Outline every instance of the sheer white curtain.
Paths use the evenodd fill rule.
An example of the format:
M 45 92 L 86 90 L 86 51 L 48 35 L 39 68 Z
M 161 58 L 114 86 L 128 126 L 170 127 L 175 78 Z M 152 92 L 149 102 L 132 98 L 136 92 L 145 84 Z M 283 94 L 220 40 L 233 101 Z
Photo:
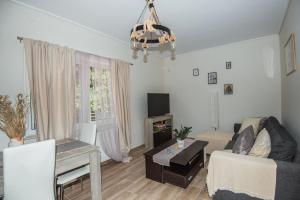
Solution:
M 78 104 L 77 115 L 77 123 L 90 121 L 92 117 L 97 125 L 97 144 L 100 144 L 104 152 L 112 159 L 118 161 L 122 161 L 122 154 L 120 150 L 120 144 L 117 129 L 115 112 L 113 103 L 111 83 L 111 60 L 79 52 L 77 52 L 76 55 L 77 77 L 78 89 L 77 91 L 78 95 L 76 95 Z
M 76 52 L 76 90 L 75 97 L 76 117 L 76 129 L 77 135 L 78 137 L 79 125 L 82 123 L 89 123 L 91 118 L 90 117 L 91 113 L 90 112 L 89 91 L 89 80 L 90 82 L 89 75 L 90 77 L 89 64 L 88 59 L 86 59 L 86 56 L 82 54 Z

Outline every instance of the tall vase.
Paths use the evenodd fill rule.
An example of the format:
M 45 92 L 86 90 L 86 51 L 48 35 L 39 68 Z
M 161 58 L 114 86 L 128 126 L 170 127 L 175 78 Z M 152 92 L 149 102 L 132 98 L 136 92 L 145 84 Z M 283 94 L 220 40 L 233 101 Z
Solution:
M 8 147 L 14 147 L 19 146 L 24 144 L 24 142 L 23 138 L 20 140 L 19 140 L 15 138 L 11 138 L 8 144 Z

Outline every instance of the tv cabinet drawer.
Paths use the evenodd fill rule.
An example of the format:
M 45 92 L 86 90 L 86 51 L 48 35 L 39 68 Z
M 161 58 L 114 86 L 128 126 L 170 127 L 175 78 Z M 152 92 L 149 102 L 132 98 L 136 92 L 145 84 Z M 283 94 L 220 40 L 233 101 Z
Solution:
M 153 134 L 153 139 L 154 147 L 156 147 L 172 139 L 172 129 L 170 128 L 166 128 L 168 129 L 162 130 Z

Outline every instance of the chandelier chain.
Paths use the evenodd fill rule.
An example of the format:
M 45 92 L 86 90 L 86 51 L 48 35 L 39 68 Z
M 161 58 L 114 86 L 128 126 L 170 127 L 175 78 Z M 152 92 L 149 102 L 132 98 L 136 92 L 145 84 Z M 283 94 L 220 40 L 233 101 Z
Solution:
M 147 2 L 139 17 L 137 21 L 137 23 L 140 23 L 142 19 L 141 19 L 144 15 L 147 9 L 148 6 Z
M 156 16 L 154 16 L 156 19 L 158 24 L 160 24 L 160 21 L 156 11 L 155 7 L 151 8 L 154 10 L 154 15 Z

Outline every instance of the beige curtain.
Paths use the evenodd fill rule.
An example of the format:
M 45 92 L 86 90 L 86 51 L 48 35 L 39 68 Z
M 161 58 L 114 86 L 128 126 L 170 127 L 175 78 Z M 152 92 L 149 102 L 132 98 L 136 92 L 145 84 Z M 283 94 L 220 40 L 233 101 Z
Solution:
M 128 154 L 131 148 L 131 124 L 130 101 L 130 71 L 129 64 L 118 60 L 113 60 L 112 63 L 111 73 L 112 83 L 112 88 L 115 110 L 116 114 L 117 128 L 117 132 L 119 137 L 120 147 L 121 152 L 123 157 L 123 161 L 129 160 Z
M 30 88 L 37 125 L 37 135 L 39 140 L 52 139 L 60 139 L 73 137 L 75 116 L 75 52 L 71 49 L 51 44 L 45 42 L 28 39 L 24 39 L 25 55 L 26 63 L 28 70 L 28 75 L 30 84 Z

